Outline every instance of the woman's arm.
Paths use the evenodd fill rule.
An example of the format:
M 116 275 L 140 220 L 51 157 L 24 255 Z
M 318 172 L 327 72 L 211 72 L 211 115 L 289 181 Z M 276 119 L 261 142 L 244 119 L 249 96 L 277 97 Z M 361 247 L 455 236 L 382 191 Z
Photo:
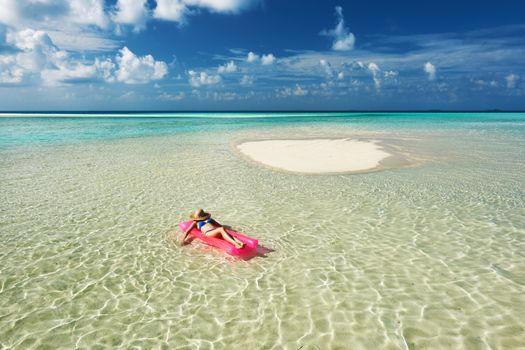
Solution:
M 182 239 L 180 245 L 181 243 L 181 246 L 185 244 L 185 241 L 190 231 L 194 228 L 195 224 L 195 221 L 193 221 L 189 227 L 188 227 L 184 233 L 184 235 Z

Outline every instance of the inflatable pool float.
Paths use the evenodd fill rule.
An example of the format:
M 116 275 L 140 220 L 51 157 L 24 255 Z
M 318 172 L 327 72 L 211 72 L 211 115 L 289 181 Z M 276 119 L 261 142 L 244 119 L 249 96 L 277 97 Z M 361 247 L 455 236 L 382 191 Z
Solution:
M 257 248 L 258 244 L 258 240 L 241 234 L 235 231 L 228 229 L 225 230 L 231 235 L 239 240 L 245 244 L 243 248 L 237 248 L 231 243 L 221 238 L 213 237 L 209 237 L 205 235 L 199 230 L 194 226 L 189 233 L 200 240 L 209 245 L 220 249 L 228 253 L 228 254 L 236 256 L 248 254 L 252 252 Z M 182 231 L 185 232 L 187 228 L 191 225 L 193 221 L 189 219 L 189 221 L 180 222 L 179 226 Z

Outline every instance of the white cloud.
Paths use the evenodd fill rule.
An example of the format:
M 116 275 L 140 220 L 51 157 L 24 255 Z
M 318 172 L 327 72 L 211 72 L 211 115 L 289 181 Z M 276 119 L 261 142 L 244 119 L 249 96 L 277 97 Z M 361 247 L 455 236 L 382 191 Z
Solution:
M 380 90 L 381 86 L 381 81 L 379 77 L 380 69 L 378 65 L 376 63 L 372 62 L 370 62 L 367 68 L 370 72 L 372 75 L 374 83 L 376 90 Z
M 134 84 L 145 83 L 163 78 L 167 73 L 167 64 L 161 61 L 155 61 L 151 55 L 137 57 L 126 47 L 120 50 L 114 61 L 109 58 L 100 59 L 95 57 L 93 61 L 89 62 L 71 57 L 67 52 L 59 49 L 45 31 L 29 29 L 18 31 L 8 31 L 6 38 L 6 43 L 17 49 L 16 53 L 0 56 L 0 81 L 4 83 L 21 83 L 25 79 L 51 86 L 58 85 L 62 83 L 70 83 L 93 80 L 103 80 L 109 82 L 118 81 L 128 84 Z
M 259 60 L 259 56 L 254 53 L 250 51 L 247 56 L 246 61 L 247 59 L 247 62 L 251 63 L 256 61 Z
M 372 62 L 368 64 L 368 70 L 372 72 L 373 73 L 377 73 L 381 70 L 380 69 L 376 63 Z
M 331 66 L 329 62 L 328 63 L 325 59 L 321 59 L 320 58 L 319 63 L 324 70 L 325 74 L 329 77 L 332 77 L 333 75 L 332 67 Z
M 92 32 L 78 28 L 78 30 L 73 29 L 65 31 L 45 30 L 52 40 L 54 44 L 64 50 L 84 52 L 89 51 L 109 51 L 121 47 L 121 43 L 119 41 L 109 38 L 104 37 L 101 33 Z
M 145 28 L 145 25 L 149 15 L 149 12 L 146 6 L 147 0 L 118 0 L 115 8 L 115 12 L 113 16 L 114 22 L 119 24 L 132 25 L 135 31 L 139 31 Z
M 236 72 L 237 68 L 237 67 L 233 61 L 231 61 L 227 63 L 218 67 L 218 73 L 231 73 Z
M 240 81 L 240 84 L 243 85 L 252 85 L 254 83 L 255 79 L 253 76 L 245 75 L 244 74 Z
M 6 34 L 6 42 L 21 51 L 17 53 L 9 56 L 3 56 L 1 60 L 3 68 L 0 74 L 0 80 L 5 83 L 21 83 L 26 76 L 29 79 L 40 79 L 44 85 L 57 85 L 61 82 L 86 79 L 95 77 L 99 70 L 98 66 L 76 62 L 72 62 L 67 52 L 59 50 L 54 44 L 46 32 L 39 30 L 26 29 L 19 31 L 11 31 Z M 103 64 L 100 68 L 103 70 Z
M 194 0 L 183 0 L 188 6 L 192 6 L 203 7 L 208 9 L 214 12 L 227 13 L 238 13 L 243 10 L 260 1 L 256 0 Z
M 247 56 L 246 59 L 247 62 L 252 63 L 260 60 L 262 65 L 270 65 L 274 63 L 276 59 L 274 55 L 272 53 L 266 54 L 264 54 L 261 56 L 250 51 Z
M 156 18 L 169 21 L 181 22 L 187 12 L 186 5 L 180 0 L 157 0 L 157 5 L 152 15 Z
M 277 95 L 280 97 L 299 96 L 304 96 L 308 94 L 309 92 L 308 90 L 304 89 L 298 84 L 296 84 L 294 88 L 287 87 L 283 89 L 281 89 L 277 91 Z
M 0 22 L 8 25 L 15 26 L 19 23 L 20 19 L 19 17 L 21 12 L 20 7 L 22 5 L 19 1 L 15 0 L 0 0 Z
M 16 60 L 15 56 L 0 56 L 0 83 L 5 83 L 14 84 L 19 83 L 22 81 L 24 74 L 24 69 L 16 64 Z
M 114 74 L 116 66 L 116 65 L 112 60 L 108 58 L 108 59 L 101 60 L 97 58 L 96 57 L 94 65 L 97 71 L 105 81 L 110 82 L 111 82 L 115 81 L 115 77 Z
M 261 61 L 262 65 L 270 65 L 274 63 L 275 59 L 274 55 L 270 53 L 271 54 L 263 55 L 262 54 Z
M 116 48 L 120 44 L 108 35 L 107 31 L 111 29 L 111 23 L 110 18 L 104 6 L 104 0 L 0 0 L 0 32 L 16 32 L 26 29 L 31 29 L 37 31 L 44 31 L 52 39 L 54 44 L 64 50 L 87 52 L 92 51 L 108 51 Z
M 193 87 L 199 87 L 205 85 L 213 85 L 217 84 L 221 81 L 221 77 L 218 75 L 212 75 L 208 74 L 205 72 L 199 72 L 201 73 L 191 70 L 189 72 L 188 70 L 189 80 L 189 84 Z
M 338 22 L 335 28 L 330 30 L 324 30 L 319 34 L 328 36 L 333 38 L 332 50 L 339 51 L 344 51 L 353 50 L 355 42 L 355 37 L 353 33 L 349 32 L 348 28 L 345 28 L 344 23 L 344 19 L 342 10 L 342 6 L 336 6 L 335 9 Z
M 77 62 L 70 62 L 66 60 L 58 61 L 55 67 L 46 68 L 42 71 L 41 76 L 44 85 L 58 85 L 64 82 L 71 82 L 87 80 L 103 80 L 107 82 L 113 82 L 118 81 L 127 84 L 141 84 L 156 80 L 162 79 L 167 73 L 167 65 L 161 61 L 155 61 L 151 55 L 138 57 L 126 47 L 123 47 L 115 58 L 116 62 L 108 58 L 104 59 L 95 58 L 94 64 L 88 64 Z
M 153 17 L 161 20 L 180 22 L 184 22 L 186 15 L 198 13 L 198 8 L 203 8 L 212 12 L 228 14 L 236 14 L 250 7 L 254 4 L 259 2 L 259 0 L 156 0 L 156 6 L 153 11 Z M 134 21 L 130 22 L 123 22 L 129 24 L 134 24 L 137 22 Z M 141 0 L 135 0 L 134 3 L 141 2 Z M 137 5 L 136 11 L 140 12 Z M 125 0 L 126 2 L 130 2 L 132 0 Z M 143 28 L 139 25 L 139 29 Z
M 45 31 L 53 39 L 54 43 L 63 49 L 86 52 L 91 51 L 112 50 L 119 44 L 104 31 L 111 29 L 111 21 L 104 9 L 104 0 L 0 0 L 0 23 L 7 26 L 7 31 L 19 31 L 25 29 L 29 29 Z
M 23 51 L 34 50 L 37 48 L 46 48 L 51 50 L 55 50 L 56 48 L 49 37 L 46 32 L 40 30 L 27 29 L 19 31 L 11 31 L 7 33 L 6 38 L 6 42 L 14 46 Z
M 295 89 L 293 91 L 293 95 L 298 96 L 303 96 L 308 94 L 308 90 L 304 89 L 299 85 L 296 85 Z
M 106 0 L 0 0 L 0 23 L 17 30 L 29 28 L 44 30 L 61 46 L 64 42 L 70 43 L 69 47 L 83 51 L 89 51 L 92 43 L 99 51 L 103 40 L 110 41 L 109 37 L 115 33 L 122 33 L 123 26 L 131 26 L 136 31 L 142 31 L 146 26 L 147 22 L 153 18 L 170 21 L 183 22 L 188 15 L 198 15 L 203 8 L 213 12 L 228 14 L 236 14 L 249 8 L 261 0 L 119 0 L 113 1 L 114 5 L 106 4 Z M 91 38 L 87 40 L 83 35 L 88 32 Z M 112 45 L 109 49 L 114 49 L 116 45 Z M 108 42 L 102 44 L 107 48 Z M 99 40 L 95 41 L 96 36 Z
M 396 78 L 399 74 L 399 72 L 391 70 L 389 71 L 385 71 L 383 74 L 385 78 Z
M 45 85 L 51 86 L 58 85 L 63 82 L 88 79 L 94 77 L 97 72 L 95 65 L 77 64 L 73 66 L 64 65 L 58 66 L 58 69 L 44 69 L 41 73 L 41 77 Z
M 179 101 L 185 98 L 185 93 L 183 92 L 181 92 L 173 94 L 169 94 L 166 92 L 164 92 L 156 98 L 160 99 L 158 100 L 167 101 Z
M 93 24 L 99 26 L 97 27 L 105 28 L 109 25 L 109 20 L 104 10 L 104 0 L 69 0 L 70 13 L 69 19 L 70 18 L 75 22 L 81 24 L 87 24 L 85 25 Z
M 57 27 L 61 28 L 65 25 L 70 24 L 93 25 L 103 28 L 107 27 L 109 23 L 108 17 L 104 10 L 104 0 L 0 0 L 0 22 L 16 29 L 31 27 L 38 27 L 47 29 Z
M 510 74 L 505 77 L 507 89 L 514 89 L 517 85 L 517 81 L 518 81 L 520 77 L 518 75 L 512 74 Z
M 107 82 L 113 82 L 118 81 L 127 84 L 141 84 L 156 80 L 162 79 L 167 73 L 167 64 L 161 61 L 155 61 L 153 57 L 149 55 L 138 57 L 125 46 L 119 52 L 115 59 L 116 63 L 109 58 L 103 59 L 95 58 L 94 64 L 88 64 L 76 62 L 69 62 L 65 60 L 60 61 L 54 68 L 43 69 L 41 76 L 45 85 L 58 85 L 63 82 L 72 82 L 86 80 L 103 80 Z
M 25 76 L 39 76 L 43 70 L 56 67 L 62 65 L 62 61 L 67 57 L 67 53 L 58 49 L 53 43 L 51 39 L 46 32 L 38 30 L 26 29 L 19 31 L 9 31 L 6 36 L 6 43 L 18 49 L 20 51 L 14 54 L 1 56 L 0 75 L 3 82 L 16 83 L 20 83 Z
M 339 80 L 343 80 L 344 78 L 344 74 L 343 72 L 339 72 L 337 76 L 338 81 Z
M 129 84 L 138 84 L 147 83 L 153 80 L 158 80 L 163 78 L 167 74 L 168 70 L 167 64 L 162 61 L 157 61 L 150 55 L 138 57 L 126 47 L 122 48 L 116 58 L 118 69 L 116 73 L 116 80 Z
M 240 98 L 240 95 L 235 92 L 218 92 L 214 91 L 212 97 L 213 95 L 213 99 L 217 101 L 232 101 Z
M 430 62 L 426 62 L 424 65 L 424 69 L 425 73 L 427 73 L 429 81 L 430 80 L 435 80 L 436 76 L 436 69 L 434 65 Z

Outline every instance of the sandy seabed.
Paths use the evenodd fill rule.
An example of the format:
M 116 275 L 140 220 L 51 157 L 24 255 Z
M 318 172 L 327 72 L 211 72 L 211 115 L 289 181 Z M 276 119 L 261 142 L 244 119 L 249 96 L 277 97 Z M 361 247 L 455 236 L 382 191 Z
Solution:
M 525 258 L 525 177 L 525 124 L 498 116 L 466 119 L 441 118 L 437 120 L 386 118 L 378 124 L 375 116 L 353 123 L 352 119 L 334 118 L 322 123 L 288 121 L 191 120 L 165 119 L 44 119 L 6 120 L 3 144 L 17 144 L 0 149 L 0 349 L 246 349 L 318 350 L 322 349 L 522 349 L 525 342 Z M 314 176 L 293 174 L 240 158 L 237 143 L 259 140 L 306 140 L 375 140 L 377 146 L 394 156 L 383 159 L 375 170 L 390 168 L 397 155 L 421 161 L 414 167 L 358 175 Z M 195 240 L 183 248 L 177 244 L 182 234 L 176 225 L 199 206 L 211 212 L 217 220 L 255 238 L 272 251 L 249 260 L 239 260 Z M 49 144 L 37 143 L 34 138 L 60 135 L 65 142 Z M 106 135 L 109 129 L 120 137 L 80 140 L 87 135 Z

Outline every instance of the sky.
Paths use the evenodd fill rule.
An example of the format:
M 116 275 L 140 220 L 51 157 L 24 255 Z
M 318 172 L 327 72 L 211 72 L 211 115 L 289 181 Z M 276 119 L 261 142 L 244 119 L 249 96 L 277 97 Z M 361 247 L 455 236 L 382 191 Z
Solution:
M 168 111 L 243 110 L 483 110 L 488 109 L 525 110 L 525 2 L 513 0 L 418 0 L 353 0 L 343 1 L 321 0 L 0 0 L 0 111 L 121 110 L 164 110 Z

